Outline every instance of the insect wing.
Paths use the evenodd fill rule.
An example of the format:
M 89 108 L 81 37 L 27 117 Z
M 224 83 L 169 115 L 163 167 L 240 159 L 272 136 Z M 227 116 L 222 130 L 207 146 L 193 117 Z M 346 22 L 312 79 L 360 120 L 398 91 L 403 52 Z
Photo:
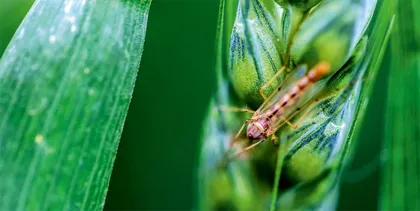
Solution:
M 281 85 L 277 88 L 259 108 L 257 111 L 260 113 L 262 113 L 268 110 L 274 106 L 296 83 L 299 79 L 305 76 L 308 70 L 307 66 L 305 65 L 301 65 L 292 72 L 288 74 L 287 78 L 283 81 Z
M 323 80 L 312 84 L 308 84 L 308 87 L 298 93 L 297 96 L 292 99 L 288 99 L 286 104 L 283 108 L 281 112 L 278 116 L 272 118 L 271 127 L 274 131 L 278 130 L 286 121 L 284 120 L 290 120 L 301 112 L 305 112 L 305 109 L 311 109 L 307 108 L 311 103 L 315 101 L 316 96 L 320 93 L 325 86 L 327 80 Z M 308 71 L 306 66 L 300 66 L 288 77 L 282 85 L 279 91 L 274 94 L 268 99 L 266 104 L 261 107 L 261 113 L 273 108 L 276 103 L 284 103 L 286 100 L 283 99 L 286 94 L 291 91 L 291 90 L 301 78 L 305 77 Z

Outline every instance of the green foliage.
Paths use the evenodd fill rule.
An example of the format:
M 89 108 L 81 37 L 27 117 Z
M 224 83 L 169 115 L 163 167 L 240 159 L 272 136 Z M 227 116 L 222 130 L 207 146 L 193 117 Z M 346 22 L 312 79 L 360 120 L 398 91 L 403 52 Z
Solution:
M 105 197 L 123 125 L 132 93 L 142 52 L 150 0 L 136 1 L 81 1 L 38 0 L 34 5 L 11 41 L 0 62 L 0 179 L 0 210 L 97 210 L 103 207 Z
M 390 63 L 390 75 L 388 83 L 387 96 L 384 150 L 386 158 L 382 181 L 380 207 L 381 210 L 420 210 L 420 182 L 419 142 L 420 138 L 419 127 L 420 114 L 419 110 L 420 106 L 420 29 L 419 25 L 420 17 L 417 11 L 420 7 L 418 1 L 412 0 L 410 1 L 401 1 L 398 7 L 395 26 L 391 39 L 391 50 L 393 58 Z
M 365 1 L 325 1 L 308 12 L 296 11 L 263 1 L 252 0 L 240 2 L 231 38 L 230 57 L 226 58 L 218 55 L 219 86 L 210 110 L 203 132 L 203 143 L 200 168 L 200 209 L 224 208 L 244 210 L 249 209 L 279 209 L 283 210 L 298 209 L 333 209 L 336 205 L 339 184 L 342 172 L 354 148 L 354 142 L 376 74 L 386 45 L 394 7 L 392 3 Z M 310 67 L 321 60 L 331 62 L 333 69 L 331 76 L 317 84 L 299 102 L 292 120 L 303 119 L 295 131 L 285 124 L 277 132 L 280 144 L 264 143 L 242 157 L 234 158 L 226 163 L 226 156 L 245 147 L 252 142 L 242 135 L 231 148 L 232 140 L 244 121 L 251 116 L 240 113 L 234 113 L 217 109 L 221 105 L 228 105 L 236 107 L 258 107 L 262 101 L 258 97 L 258 89 L 279 70 L 281 65 L 286 65 L 287 69 L 267 92 L 270 93 L 282 83 L 281 90 L 285 89 L 299 77 L 299 72 L 294 71 L 297 65 L 306 64 Z M 224 45 L 219 45 L 219 52 L 223 52 Z M 220 11 L 224 15 L 235 11 Z M 226 36 L 226 31 L 221 31 L 220 36 Z M 225 187 L 223 192 L 216 187 Z M 374 9 L 376 16 L 371 20 Z M 221 10 L 225 9 L 223 0 Z M 309 112 L 303 117 L 304 111 Z

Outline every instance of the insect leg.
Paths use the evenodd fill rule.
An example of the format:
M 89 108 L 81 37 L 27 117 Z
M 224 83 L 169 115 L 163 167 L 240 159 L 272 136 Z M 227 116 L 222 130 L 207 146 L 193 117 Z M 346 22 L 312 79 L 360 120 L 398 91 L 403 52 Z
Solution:
M 271 78 L 268 82 L 264 83 L 264 84 L 259 90 L 259 94 L 265 99 L 263 100 L 267 100 L 267 96 L 264 95 L 263 91 L 273 83 L 275 79 L 277 79 L 284 70 L 285 70 L 286 66 L 281 66 L 283 67 L 279 69 L 273 77 L 271 77 Z
M 293 129 L 297 129 L 297 125 L 294 124 L 290 122 L 287 118 L 282 115 L 281 116 L 281 117 L 285 123 L 291 127 Z M 310 110 L 309 108 L 308 110 Z
M 247 147 L 241 151 L 237 153 L 236 153 L 234 157 L 237 157 L 253 148 L 258 145 L 265 141 L 265 139 L 262 139 L 257 142 Z
M 217 106 L 216 109 L 219 110 L 234 112 L 242 112 L 249 113 L 253 114 L 255 111 L 245 108 L 241 108 L 229 106 Z
M 334 89 L 334 90 L 331 91 L 334 92 L 329 95 L 333 95 L 331 94 L 336 93 L 344 89 L 354 86 L 357 82 L 361 82 L 373 80 L 370 76 L 365 76 L 367 77 L 363 77 L 363 78 L 352 81 L 345 85 L 343 85 Z
M 333 95 L 333 93 L 330 93 L 320 98 L 316 98 L 315 101 L 312 102 L 305 111 L 298 119 L 295 123 L 290 122 L 288 119 L 283 116 L 281 116 L 286 123 L 293 129 L 297 129 L 299 124 L 303 121 L 306 116 L 312 109 L 317 103 Z M 290 117 L 293 118 L 293 117 L 294 116 Z M 338 91 L 340 90 L 335 90 Z
M 250 120 L 246 120 L 242 125 L 240 129 L 236 135 L 234 139 L 237 140 L 241 133 L 245 127 L 246 125 Z
M 271 137 L 271 142 L 272 140 L 273 144 L 277 145 L 279 142 L 274 132 Z
M 298 125 L 304 120 L 304 118 L 312 109 L 312 108 L 321 100 L 317 99 L 315 101 L 311 103 L 304 113 L 300 116 L 296 123 L 294 124 L 289 121 L 285 120 L 288 125 L 291 126 L 292 129 L 297 129 Z
M 230 143 L 229 145 L 229 149 L 231 149 L 234 145 L 238 139 L 241 133 L 245 127 L 246 125 L 250 120 L 248 119 L 249 120 L 245 120 L 245 121 L 242 125 L 240 129 L 237 133 L 234 138 Z

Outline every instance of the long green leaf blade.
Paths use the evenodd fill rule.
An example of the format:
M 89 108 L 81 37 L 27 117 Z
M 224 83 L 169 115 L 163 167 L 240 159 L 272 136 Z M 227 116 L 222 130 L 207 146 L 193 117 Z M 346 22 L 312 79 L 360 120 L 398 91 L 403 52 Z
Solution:
M 384 169 L 381 190 L 381 198 L 379 204 L 382 210 L 420 210 L 420 168 L 419 151 L 420 147 L 419 142 L 420 138 L 419 127 L 420 114 L 419 110 L 420 106 L 420 88 L 419 84 L 420 80 L 420 56 L 419 52 L 420 40 L 419 25 L 420 17 L 417 11 L 420 7 L 419 1 L 411 1 L 403 2 L 401 1 L 398 8 L 395 27 L 391 39 L 391 45 L 392 59 L 390 65 L 390 75 L 388 83 L 386 113 L 384 151 L 387 155 Z
M 10 43 L 0 62 L 0 210 L 93 210 L 102 209 L 124 121 L 133 90 L 143 46 L 150 0 L 63 1 L 59 0 L 38 0 L 34 5 Z

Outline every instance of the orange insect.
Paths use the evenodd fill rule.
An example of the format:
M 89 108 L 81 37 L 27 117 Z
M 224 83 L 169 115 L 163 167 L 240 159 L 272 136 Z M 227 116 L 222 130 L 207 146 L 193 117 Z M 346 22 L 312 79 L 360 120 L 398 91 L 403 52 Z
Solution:
M 295 111 L 293 108 L 297 103 L 300 97 L 301 97 L 310 90 L 314 83 L 315 83 L 326 77 L 330 71 L 330 65 L 326 62 L 320 62 L 310 70 L 294 84 L 286 88 L 273 93 L 270 97 L 265 100 L 264 102 L 255 112 L 247 109 L 235 109 L 238 111 L 244 111 L 249 113 L 253 113 L 253 115 L 250 119 L 246 120 L 237 134 L 234 140 L 237 140 L 247 123 L 249 123 L 247 127 L 247 137 L 251 140 L 259 140 L 259 141 L 247 147 L 238 153 L 236 154 L 238 155 L 249 150 L 266 140 L 271 136 L 272 141 L 276 139 L 275 132 L 285 123 L 289 124 L 292 128 L 296 128 L 300 121 L 295 124 L 290 123 L 287 118 L 292 116 Z M 310 108 L 306 111 L 309 112 Z M 306 68 L 302 69 L 306 71 Z M 305 114 L 301 116 L 307 115 Z

